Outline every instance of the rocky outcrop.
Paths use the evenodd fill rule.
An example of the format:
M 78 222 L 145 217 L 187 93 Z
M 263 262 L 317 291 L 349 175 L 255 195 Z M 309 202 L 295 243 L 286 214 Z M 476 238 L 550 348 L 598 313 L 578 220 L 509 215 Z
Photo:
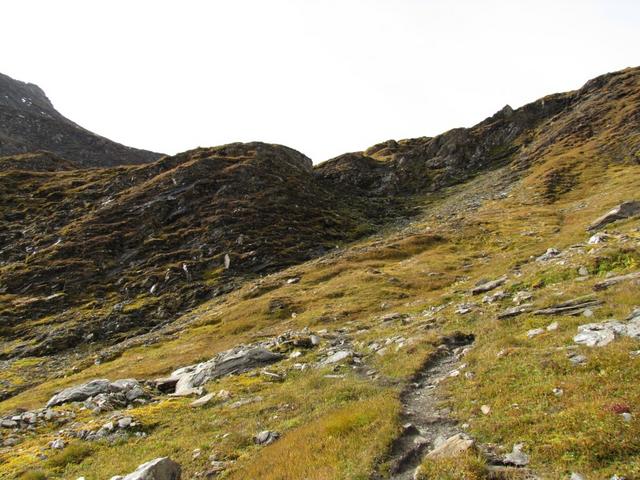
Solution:
M 203 393 L 202 386 L 209 381 L 228 375 L 242 373 L 255 368 L 265 366 L 281 360 L 284 356 L 259 347 L 253 348 L 239 347 L 234 349 L 220 353 L 209 361 L 181 368 L 173 372 L 168 379 L 160 379 L 155 381 L 162 385 L 173 384 L 174 388 L 173 395 L 180 396 L 199 394 Z

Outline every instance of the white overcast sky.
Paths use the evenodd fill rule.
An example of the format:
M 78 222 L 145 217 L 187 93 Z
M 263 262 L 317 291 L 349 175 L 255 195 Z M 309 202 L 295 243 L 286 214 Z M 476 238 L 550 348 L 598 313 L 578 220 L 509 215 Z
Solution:
M 640 0 L 471 1 L 459 0 L 353 0 L 65 1 L 8 0 L 0 5 L 0 72 L 41 86 L 60 112 L 88 129 L 127 145 L 168 153 L 238 141 L 258 140 L 288 145 L 301 151 L 317 162 L 391 138 L 431 136 L 458 126 L 472 126 L 507 104 L 516 107 L 550 93 L 578 88 L 587 80 L 602 73 L 640 64 Z

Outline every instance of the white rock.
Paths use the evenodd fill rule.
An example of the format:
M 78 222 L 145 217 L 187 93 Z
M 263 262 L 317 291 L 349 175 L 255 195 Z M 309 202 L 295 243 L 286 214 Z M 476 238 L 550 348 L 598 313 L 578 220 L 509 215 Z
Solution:
M 326 365 L 330 364 L 337 363 L 353 356 L 353 352 L 348 350 L 339 350 L 325 359 L 322 363 Z
M 161 457 L 142 464 L 133 472 L 123 477 L 112 477 L 124 480 L 180 480 L 181 476 L 181 468 L 178 464 L 167 457 Z
M 481 411 L 484 415 L 488 415 L 491 411 L 491 407 L 487 405 L 482 405 L 481 407 Z
M 132 417 L 124 417 L 120 419 L 117 421 L 118 428 L 123 429 L 127 428 L 131 426 L 133 420 Z
M 623 335 L 627 334 L 627 326 L 617 321 L 609 321 L 607 322 L 586 324 L 578 326 L 578 334 L 573 339 L 575 343 L 584 345 L 590 347 L 599 347 L 604 346 L 610 343 L 615 339 L 617 335 Z
M 66 443 L 61 439 L 56 439 L 50 443 L 50 447 L 53 449 L 64 449 L 66 445 Z

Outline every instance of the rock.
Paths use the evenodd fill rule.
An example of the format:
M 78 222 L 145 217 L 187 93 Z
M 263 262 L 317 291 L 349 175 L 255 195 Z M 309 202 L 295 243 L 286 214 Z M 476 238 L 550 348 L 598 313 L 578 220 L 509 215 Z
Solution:
M 488 415 L 491 411 L 491 407 L 487 405 L 482 405 L 480 409 L 481 411 L 484 415 Z
M 259 445 L 268 445 L 276 441 L 281 435 L 277 432 L 266 430 L 257 434 L 254 438 L 254 442 Z
M 622 419 L 626 422 L 631 422 L 633 417 L 631 413 L 627 412 L 623 412 L 621 415 Z
M 502 285 L 506 282 L 507 278 L 505 275 L 495 280 L 486 282 L 485 282 L 475 286 L 471 291 L 471 295 L 476 295 L 490 291 Z
M 288 284 L 295 284 L 300 282 L 300 277 L 293 277 L 286 280 L 287 285 Z
M 596 291 L 605 290 L 612 286 L 622 282 L 629 281 L 640 280 L 640 271 L 637 271 L 624 275 L 612 277 L 600 282 L 596 283 L 592 288 Z
M 607 241 L 609 237 L 610 236 L 605 233 L 596 233 L 588 239 L 587 243 L 591 245 L 599 244 Z
M 210 464 L 210 468 L 205 474 L 205 478 L 213 478 L 225 470 L 228 466 L 228 462 L 220 461 L 216 460 L 212 460 Z
M 140 386 L 139 382 L 135 379 L 128 378 L 130 379 L 120 379 L 115 381 L 110 384 L 111 391 L 125 391 L 133 389 L 134 387 L 138 387 Z
M 583 266 L 582 266 L 578 268 L 578 274 L 582 276 L 588 276 L 589 274 L 589 272 L 587 268 Z
M 381 316 L 380 321 L 384 323 L 393 321 L 398 320 L 402 320 L 408 317 L 408 315 L 406 314 L 401 313 L 397 312 L 392 312 Z
M 7 428 L 14 428 L 18 427 L 18 422 L 14 420 L 10 419 L 3 419 L 0 423 L 0 427 Z
M 178 396 L 192 395 L 201 392 L 201 386 L 210 381 L 231 374 L 242 373 L 255 368 L 271 364 L 284 358 L 281 354 L 274 353 L 261 347 L 244 347 L 229 350 L 219 354 L 209 361 L 181 368 L 171 373 L 171 378 L 177 379 L 173 395 Z
M 482 303 L 487 303 L 491 304 L 497 301 L 499 301 L 509 297 L 509 295 L 505 293 L 501 288 L 500 290 L 498 290 L 492 294 L 485 295 L 482 299 Z
M 577 354 L 570 357 L 569 356 L 569 360 L 572 364 L 577 365 L 585 365 L 588 360 L 586 356 L 579 354 Z
M 31 425 L 35 424 L 37 421 L 37 414 L 33 412 L 26 412 L 22 414 L 21 419 L 23 422 Z
M 195 408 L 203 406 L 210 402 L 214 397 L 216 395 L 213 393 L 209 393 L 201 397 L 190 403 L 190 406 Z
M 524 444 L 519 443 L 514 445 L 511 453 L 504 456 L 504 463 L 507 465 L 512 465 L 518 467 L 523 467 L 529 464 L 529 456 L 525 454 L 522 450 L 524 448 Z
M 530 339 L 541 334 L 545 332 L 545 329 L 541 328 L 535 328 L 537 329 L 532 329 L 527 332 L 527 337 Z
M 122 418 L 117 421 L 117 424 L 118 428 L 123 429 L 130 427 L 133 421 L 132 417 L 127 416 Z
M 531 300 L 533 296 L 530 292 L 524 291 L 520 291 L 515 294 L 512 300 L 516 305 L 520 305 Z
M 577 473 L 573 472 L 572 471 L 570 478 L 570 480 L 585 480 L 583 476 Z
M 321 340 L 317 335 L 310 335 L 310 337 L 309 337 L 313 346 L 317 346 L 320 344 Z
M 587 308 L 601 305 L 604 302 L 589 296 L 581 297 L 567 301 L 534 311 L 532 315 L 568 315 L 573 316 L 582 314 Z
M 56 439 L 50 443 L 50 448 L 54 449 L 58 449 L 60 450 L 65 448 L 66 444 L 63 439 Z
M 126 407 L 127 401 L 131 402 L 136 399 L 147 395 L 137 380 L 133 379 L 122 379 L 111 382 L 105 379 L 98 379 L 78 386 L 70 387 L 53 396 L 48 402 L 46 406 L 51 407 L 71 402 L 85 401 L 91 397 L 103 406 L 110 407 L 121 405 Z
M 353 352 L 349 350 L 339 350 L 328 357 L 321 363 L 325 365 L 341 362 L 340 361 L 353 357 Z
M 154 380 L 155 388 L 157 388 L 160 392 L 165 393 L 170 393 L 175 391 L 175 388 L 179 378 L 171 377 L 161 378 Z
M 216 394 L 217 398 L 218 398 L 224 401 L 229 399 L 232 398 L 232 393 L 227 390 L 222 389 Z
M 476 305 L 473 303 L 469 303 L 465 304 L 459 304 L 456 308 L 455 313 L 459 314 L 460 315 L 464 315 L 471 312 Z
M 545 253 L 536 258 L 536 261 L 541 262 L 548 261 L 559 256 L 561 252 L 557 249 L 552 247 L 547 249 Z
M 167 457 L 161 457 L 142 464 L 133 472 L 123 477 L 112 477 L 112 480 L 116 479 L 127 480 L 180 480 L 181 476 L 181 466 Z
M 623 335 L 627 335 L 627 326 L 619 322 L 613 320 L 608 322 L 596 323 L 589 323 L 578 326 L 578 334 L 572 340 L 579 345 L 584 345 L 588 347 L 603 347 L 615 340 L 616 336 Z
M 128 402 L 133 402 L 134 400 L 147 397 L 147 394 L 141 386 L 137 385 L 138 386 L 133 386 L 130 390 L 126 391 L 125 396 Z
M 554 388 L 552 391 L 555 396 L 557 397 L 561 397 L 564 393 L 563 389 L 559 388 Z
M 47 402 L 46 406 L 51 407 L 71 402 L 83 401 L 90 397 L 94 396 L 100 393 L 107 393 L 110 391 L 111 381 L 104 379 L 97 379 L 82 385 L 68 388 L 63 390 L 54 396 Z
M 533 304 L 523 304 L 523 305 L 512 307 L 498 314 L 497 317 L 499 319 L 504 319 L 513 317 L 518 316 L 524 313 L 530 312 L 533 308 Z
M 261 402 L 264 399 L 260 396 L 254 396 L 256 397 L 243 398 L 229 405 L 229 408 L 235 409 L 251 403 Z
M 468 436 L 462 433 L 459 433 L 450 437 L 437 447 L 426 455 L 425 459 L 450 458 L 458 456 L 462 453 L 475 447 L 475 442 Z
M 595 231 L 615 221 L 632 217 L 640 214 L 640 201 L 627 201 L 617 206 L 599 218 L 595 220 L 592 224 L 588 226 L 587 231 Z
M 225 269 L 229 269 L 231 264 L 231 260 L 229 254 L 225 254 L 224 257 L 224 267 Z
M 546 329 L 548 331 L 554 331 L 558 329 L 559 325 L 559 323 L 557 322 L 553 322 L 547 326 Z

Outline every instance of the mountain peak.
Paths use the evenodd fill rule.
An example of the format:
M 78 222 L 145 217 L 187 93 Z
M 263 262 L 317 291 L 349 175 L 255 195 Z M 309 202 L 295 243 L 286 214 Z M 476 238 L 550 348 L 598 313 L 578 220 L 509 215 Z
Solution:
M 127 147 L 95 134 L 79 126 L 59 113 L 41 88 L 36 85 L 17 80 L 0 73 L 0 156 L 20 154 L 29 152 L 47 150 L 84 168 L 146 163 L 158 158 L 161 154 Z

